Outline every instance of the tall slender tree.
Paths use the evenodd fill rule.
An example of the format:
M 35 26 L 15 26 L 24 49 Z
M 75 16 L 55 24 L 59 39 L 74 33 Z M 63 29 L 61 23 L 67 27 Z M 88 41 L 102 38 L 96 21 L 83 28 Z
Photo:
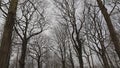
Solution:
M 120 60 L 120 46 L 119 37 L 118 39 L 117 34 L 111 20 L 109 13 L 108 14 L 107 9 L 104 5 L 101 0 L 96 0 L 100 9 L 102 14 L 103 14 L 105 20 L 108 27 L 108 28 L 112 42 L 113 42 L 115 49 L 116 52 Z
M 12 38 L 11 40 L 12 35 L 13 27 L 15 23 L 15 20 L 17 8 L 18 0 L 11 0 L 10 2 L 10 6 L 9 7 L 7 16 L 6 21 L 4 26 L 4 30 L 1 43 L 0 48 L 0 68 L 8 68 L 9 64 L 10 53 Z

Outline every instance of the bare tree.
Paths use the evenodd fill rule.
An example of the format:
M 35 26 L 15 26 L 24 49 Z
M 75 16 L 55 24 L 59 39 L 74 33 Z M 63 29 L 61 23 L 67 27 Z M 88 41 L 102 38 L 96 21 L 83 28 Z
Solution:
M 25 64 L 26 51 L 28 43 L 32 37 L 37 35 L 41 33 L 42 33 L 43 29 L 43 27 L 44 27 L 46 23 L 45 21 L 45 17 L 43 15 L 45 11 L 44 12 L 44 8 L 40 10 L 38 10 L 38 7 L 41 2 L 42 1 L 38 1 L 34 0 L 35 1 L 26 0 L 28 1 L 24 1 L 21 5 L 20 7 L 21 9 L 20 8 L 22 15 L 21 17 L 17 17 L 15 29 L 16 32 L 20 38 L 22 43 L 21 56 L 19 61 L 20 67 L 20 68 L 24 68 Z M 35 6 L 36 5 L 38 6 Z
M 48 37 L 44 38 L 46 37 L 41 35 L 38 37 L 37 35 L 36 37 L 33 42 L 33 44 L 32 42 L 30 47 L 29 45 L 29 52 L 30 50 L 29 54 L 30 52 L 29 56 L 37 62 L 37 64 L 38 68 L 42 68 L 43 63 L 47 62 L 44 60 L 44 58 L 45 56 L 48 51 L 47 47 L 48 49 L 48 45 L 50 45 L 49 42 L 50 41 Z
M 2 38 L 2 40 L 0 48 L 0 68 L 8 68 L 9 64 L 10 53 L 11 51 L 10 52 L 11 47 L 12 39 L 11 40 L 13 28 L 15 23 L 16 12 L 17 8 L 18 0 L 11 0 L 10 2 L 10 6 L 9 7 L 7 16 L 5 25 L 4 26 L 4 30 Z
M 58 47 L 58 51 L 61 59 L 62 67 L 62 68 L 66 68 L 66 60 L 67 56 L 66 58 L 67 54 L 67 50 L 66 41 L 67 37 L 66 28 L 65 29 L 63 25 L 63 28 L 62 25 L 59 25 L 59 27 L 55 27 L 54 29 L 55 37 L 55 42 L 57 43 Z M 64 30 L 63 31 L 63 29 L 64 29 Z
M 105 45 L 105 39 L 106 41 L 105 36 L 103 33 L 105 33 L 103 28 L 105 27 L 102 27 L 102 26 L 101 22 L 99 22 L 93 21 L 95 22 L 91 25 L 95 30 L 90 31 L 92 32 L 88 31 L 90 32 L 89 35 L 91 34 L 91 40 L 92 38 L 94 39 L 90 42 L 92 42 L 96 44 L 96 48 L 99 48 L 96 50 L 98 54 L 99 54 L 102 59 L 102 60 L 104 64 L 104 68 L 110 68 L 109 65 L 106 54 L 106 49 L 107 45 Z M 96 15 L 97 15 L 97 14 L 96 13 Z M 109 43 L 108 44 L 109 46 Z M 98 50 L 99 51 L 97 51 L 97 50 Z
M 77 7 L 76 9 L 75 5 L 78 5 L 79 1 L 77 0 L 65 0 L 57 1 L 59 0 L 54 0 L 55 3 L 54 3 L 59 10 L 60 14 L 58 16 L 63 20 L 59 21 L 57 21 L 65 25 L 69 25 L 71 38 L 73 42 L 73 45 L 75 49 L 77 56 L 79 60 L 80 68 L 83 68 L 84 65 L 82 55 L 82 48 L 83 42 L 82 38 L 79 37 L 81 37 L 80 34 L 84 21 L 85 18 L 83 14 L 83 18 L 81 20 L 78 13 L 77 15 L 78 11 L 77 13 Z M 83 12 L 84 14 L 84 11 Z
M 106 23 L 108 27 L 109 33 L 110 31 L 110 36 L 114 45 L 115 49 L 116 52 L 119 58 L 120 58 L 120 48 L 119 43 L 120 45 L 119 38 L 117 36 L 116 32 L 111 20 L 109 13 L 108 14 L 107 9 L 104 5 L 101 0 L 96 0 L 101 11 L 101 12 L 103 15 L 105 19 Z M 114 9 L 114 8 L 113 7 L 113 9 Z

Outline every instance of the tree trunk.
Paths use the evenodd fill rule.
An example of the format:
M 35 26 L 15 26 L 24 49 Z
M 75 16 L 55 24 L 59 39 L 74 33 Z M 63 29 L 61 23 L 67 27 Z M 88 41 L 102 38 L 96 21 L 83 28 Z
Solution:
M 85 68 L 82 66 L 84 66 L 83 62 L 82 53 L 82 44 L 80 38 L 79 40 L 79 35 L 77 33 L 77 39 L 76 37 L 78 45 L 78 49 L 79 57 L 78 55 L 79 60 L 80 68 Z
M 0 7 L 1 9 L 1 4 L 2 0 L 0 0 Z
M 107 59 L 106 54 L 106 49 L 104 43 L 104 41 L 100 41 L 101 48 L 102 48 L 100 52 L 101 52 L 100 55 L 102 59 L 104 66 L 104 68 L 110 68 L 110 66 Z M 102 34 L 101 33 L 101 35 L 102 35 Z
M 10 6 L 8 10 L 8 14 L 6 20 L 6 22 L 4 26 L 4 30 L 1 43 L 0 50 L 0 68 L 8 68 L 9 64 L 10 52 L 12 40 L 11 38 L 12 36 L 13 27 L 15 23 L 14 20 L 15 20 L 17 7 L 18 0 L 11 0 L 10 2 Z
M 38 68 L 41 68 L 40 63 L 38 60 Z
M 76 51 L 79 62 L 80 68 L 84 68 L 83 60 L 82 55 L 82 44 L 80 38 L 79 40 L 79 35 L 77 33 L 76 42 L 73 43 L 75 43 L 74 48 L 75 46 L 75 51 Z
M 39 56 L 37 62 L 38 64 L 38 68 L 42 68 L 42 62 L 40 60 L 40 56 Z
M 25 41 L 21 41 L 23 42 L 22 45 L 22 49 L 21 58 L 20 56 L 19 64 L 20 68 L 25 68 L 25 59 L 27 46 L 27 40 L 23 40 Z
M 101 11 L 101 12 L 103 15 L 108 27 L 109 33 L 110 31 L 110 36 L 114 45 L 115 49 L 116 52 L 120 60 L 120 49 L 119 40 L 115 31 L 114 27 L 110 18 L 110 16 L 107 11 L 106 7 L 103 5 L 101 0 L 97 0 L 98 5 Z
M 62 68 L 65 68 L 65 61 L 63 59 L 62 64 Z
M 79 57 L 79 62 L 80 68 L 83 68 L 83 63 L 82 54 L 79 54 L 78 59 Z
M 105 68 L 110 68 L 110 66 L 109 66 L 107 58 L 105 54 L 103 54 L 102 56 L 101 54 L 102 61 L 103 59 L 104 67 Z

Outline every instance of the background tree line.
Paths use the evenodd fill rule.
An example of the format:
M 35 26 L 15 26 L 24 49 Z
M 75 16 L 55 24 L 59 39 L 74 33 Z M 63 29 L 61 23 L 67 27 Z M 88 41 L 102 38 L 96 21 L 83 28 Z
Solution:
M 1 25 L 0 32 L 0 44 L 0 68 L 119 68 L 120 66 L 120 6 L 120 1 L 118 0 L 0 0 L 0 27 Z

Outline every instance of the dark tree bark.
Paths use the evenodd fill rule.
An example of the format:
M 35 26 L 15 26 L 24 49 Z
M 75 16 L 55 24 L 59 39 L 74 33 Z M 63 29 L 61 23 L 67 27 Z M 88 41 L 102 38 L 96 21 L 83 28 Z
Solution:
M 84 68 L 84 65 L 82 55 L 82 47 L 83 43 L 81 38 L 80 40 L 79 31 L 78 33 L 76 28 L 75 30 L 76 34 L 77 35 L 75 39 L 73 36 L 75 35 L 72 35 L 72 41 L 73 39 L 74 43 L 75 50 L 77 54 L 79 61 L 80 68 Z M 74 31 L 73 30 L 73 32 L 74 32 Z M 75 42 L 75 40 L 76 40 L 76 41 Z
M 65 68 L 65 61 L 63 59 L 62 64 L 62 68 Z
M 75 45 L 76 51 L 78 52 L 76 52 L 79 60 L 80 68 L 85 68 L 83 67 L 83 63 L 82 52 L 82 44 L 80 38 L 79 40 L 79 36 L 77 36 L 76 39 L 77 39 L 77 43 L 76 44 L 78 43 L 78 45 Z
M 0 0 L 0 7 L 1 9 L 1 4 L 2 0 Z
M 84 68 L 83 65 L 82 53 L 82 49 L 80 45 L 79 52 L 79 57 L 78 55 L 79 60 L 80 68 Z
M 42 57 L 39 56 L 37 61 L 38 67 L 38 68 L 42 68 L 41 65 L 40 61 L 41 63 L 40 58 Z
M 18 0 L 11 0 L 10 2 L 10 6 L 8 10 L 8 14 L 6 20 L 6 22 L 4 26 L 4 30 L 1 43 L 0 50 L 0 68 L 8 68 L 9 64 L 10 53 L 12 38 L 11 40 L 12 35 L 13 27 L 15 23 L 14 20 L 15 22 L 16 12 L 17 8 Z
M 26 55 L 27 43 L 28 43 L 27 40 L 23 40 L 22 45 L 22 49 L 21 56 L 19 62 L 19 64 L 20 68 L 26 68 L 24 67 L 25 65 L 25 59 Z
M 103 5 L 101 0 L 97 0 L 97 2 L 102 14 L 103 14 L 105 20 L 108 27 L 108 28 L 112 42 L 113 42 L 115 49 L 116 52 L 120 60 L 120 45 L 118 44 L 120 44 L 119 41 L 119 40 L 115 31 L 114 27 L 110 18 L 110 16 L 108 12 L 107 11 L 106 7 Z

